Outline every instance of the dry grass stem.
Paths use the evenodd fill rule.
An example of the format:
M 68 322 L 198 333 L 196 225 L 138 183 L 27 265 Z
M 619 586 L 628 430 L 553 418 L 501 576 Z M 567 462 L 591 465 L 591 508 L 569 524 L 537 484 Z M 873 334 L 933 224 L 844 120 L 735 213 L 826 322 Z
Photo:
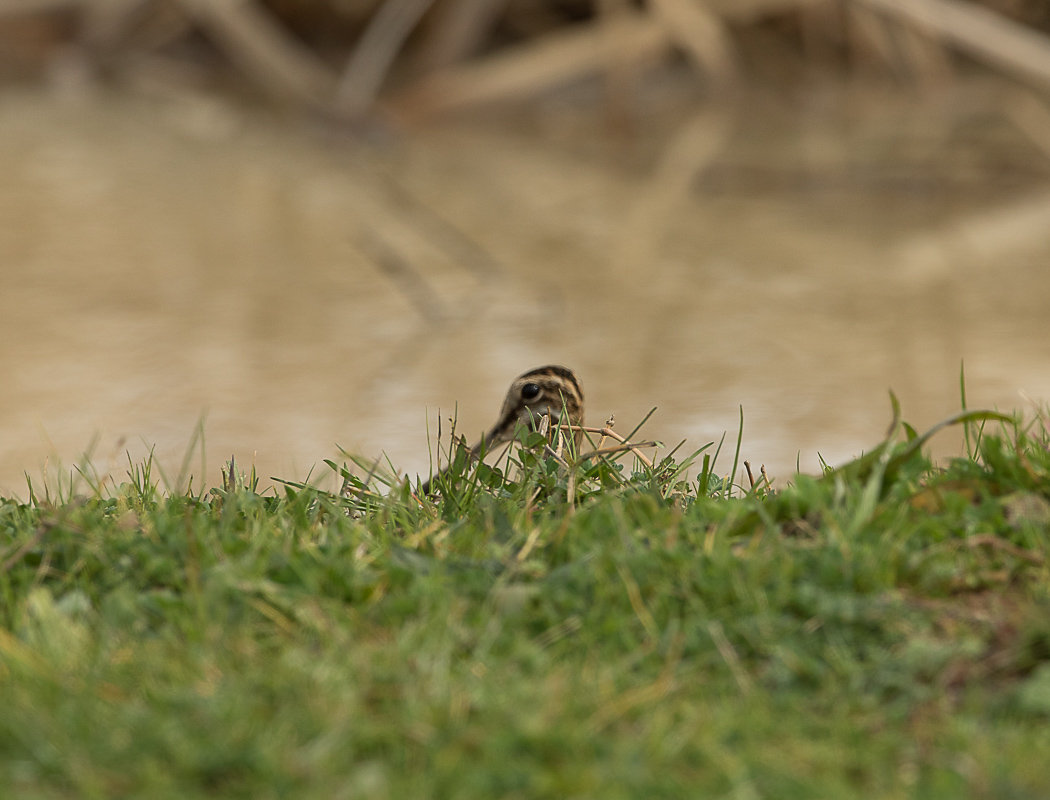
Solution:
M 588 452 L 580 456 L 580 461 L 628 452 L 633 452 L 636 456 L 640 455 L 639 448 L 651 447 L 655 448 L 660 446 L 660 443 L 656 441 L 646 441 L 596 449 Z
M 536 526 L 529 534 L 525 544 L 516 556 L 516 560 L 520 563 L 524 561 L 536 546 L 542 533 L 542 527 Z
M 646 446 L 659 446 L 656 442 L 634 445 L 608 427 L 599 428 L 595 428 L 584 426 L 575 426 L 564 424 L 559 427 L 567 430 L 598 434 L 604 437 L 612 438 L 619 442 L 634 453 L 648 467 L 652 469 L 654 465 L 651 459 L 644 455 L 637 447 Z
M 708 624 L 708 631 L 725 663 L 729 668 L 742 693 L 747 694 L 751 692 L 751 680 L 742 667 L 739 655 L 726 636 L 722 624 L 717 621 L 713 621 Z
M 605 424 L 605 429 L 611 430 L 615 423 L 615 415 L 611 414 Z M 603 433 L 602 433 L 596 449 L 602 449 L 605 445 L 605 441 L 608 437 Z

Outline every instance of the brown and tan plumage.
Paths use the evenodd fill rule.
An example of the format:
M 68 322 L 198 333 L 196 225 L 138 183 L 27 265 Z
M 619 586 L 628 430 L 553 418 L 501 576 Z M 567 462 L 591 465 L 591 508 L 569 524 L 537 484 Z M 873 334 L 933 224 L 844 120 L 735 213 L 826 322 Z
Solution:
M 471 449 L 471 456 L 477 457 L 513 439 L 519 426 L 534 430 L 544 416 L 548 417 L 550 430 L 555 430 L 558 425 L 563 423 L 582 427 L 584 418 L 584 396 L 581 382 L 572 370 L 560 365 L 547 365 L 529 371 L 519 376 L 512 382 L 495 424 Z M 583 431 L 573 431 L 573 439 L 577 453 L 582 443 Z M 429 493 L 433 477 L 421 486 L 424 493 Z

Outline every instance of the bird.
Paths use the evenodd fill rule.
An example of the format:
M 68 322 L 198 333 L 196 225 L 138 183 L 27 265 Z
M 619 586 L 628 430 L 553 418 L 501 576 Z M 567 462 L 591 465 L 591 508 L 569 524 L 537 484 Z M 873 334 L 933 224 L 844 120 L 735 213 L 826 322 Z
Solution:
M 469 451 L 470 458 L 478 458 L 495 447 L 513 440 L 519 427 L 536 431 L 542 417 L 548 417 L 550 430 L 555 430 L 563 423 L 581 428 L 584 421 L 584 399 L 582 383 L 572 369 L 559 365 L 547 365 L 527 371 L 513 380 L 504 400 L 496 422 Z M 583 442 L 583 430 L 573 430 L 572 436 L 577 454 Z M 435 475 L 421 486 L 423 494 L 429 494 Z

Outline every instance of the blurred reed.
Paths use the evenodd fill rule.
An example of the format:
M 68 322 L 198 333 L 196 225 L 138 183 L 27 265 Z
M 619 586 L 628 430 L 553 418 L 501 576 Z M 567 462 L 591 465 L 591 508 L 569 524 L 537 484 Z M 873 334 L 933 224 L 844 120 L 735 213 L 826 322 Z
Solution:
M 629 117 L 633 75 L 676 51 L 694 66 L 709 94 L 720 98 L 740 77 L 737 41 L 751 28 L 765 26 L 800 33 L 807 52 L 843 51 L 842 66 L 873 61 L 900 80 L 939 85 L 951 79 L 954 51 L 1043 90 L 1050 85 L 1050 16 L 1042 3 L 952 0 L 648 0 L 640 5 L 619 0 L 540 2 L 532 0 L 381 0 L 288 2 L 281 0 L 0 0 L 0 67 L 31 63 L 43 68 L 72 52 L 97 76 L 134 71 L 154 59 L 201 59 L 200 39 L 267 95 L 339 119 L 388 115 L 398 119 L 419 119 L 491 102 L 516 100 L 590 77 L 603 77 L 610 85 L 614 117 Z

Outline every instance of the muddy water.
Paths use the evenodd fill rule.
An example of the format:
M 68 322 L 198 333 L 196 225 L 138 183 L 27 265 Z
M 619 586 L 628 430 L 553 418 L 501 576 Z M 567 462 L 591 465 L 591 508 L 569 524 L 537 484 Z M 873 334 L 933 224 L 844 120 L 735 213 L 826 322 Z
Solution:
M 152 445 L 168 472 L 175 472 L 203 413 L 209 482 L 229 455 L 271 477 L 302 478 L 341 446 L 373 457 L 384 451 L 404 471 L 427 470 L 427 422 L 458 407 L 460 430 L 473 434 L 490 424 L 510 378 L 548 361 L 571 365 L 584 380 L 591 423 L 613 415 L 626 430 L 656 405 L 647 435 L 696 447 L 736 430 L 741 405 L 745 415 L 743 456 L 779 477 L 843 460 L 876 442 L 889 420 L 888 388 L 901 398 L 907 419 L 920 428 L 958 409 L 958 365 L 965 360 L 969 403 L 1011 409 L 1050 395 L 1050 160 L 999 112 L 994 91 L 963 92 L 939 104 L 886 91 L 825 91 L 809 98 L 757 97 L 731 118 L 674 119 L 627 143 L 607 136 L 597 114 L 553 101 L 520 118 L 463 121 L 363 143 L 315 126 L 190 92 L 147 97 L 115 92 L 72 103 L 43 90 L 7 89 L 0 96 L 0 490 L 25 496 L 23 470 L 38 477 L 43 464 L 72 463 L 90 446 L 97 469 L 121 477 L 128 450 L 136 460 Z M 955 452 L 959 441 L 946 435 L 937 451 Z

